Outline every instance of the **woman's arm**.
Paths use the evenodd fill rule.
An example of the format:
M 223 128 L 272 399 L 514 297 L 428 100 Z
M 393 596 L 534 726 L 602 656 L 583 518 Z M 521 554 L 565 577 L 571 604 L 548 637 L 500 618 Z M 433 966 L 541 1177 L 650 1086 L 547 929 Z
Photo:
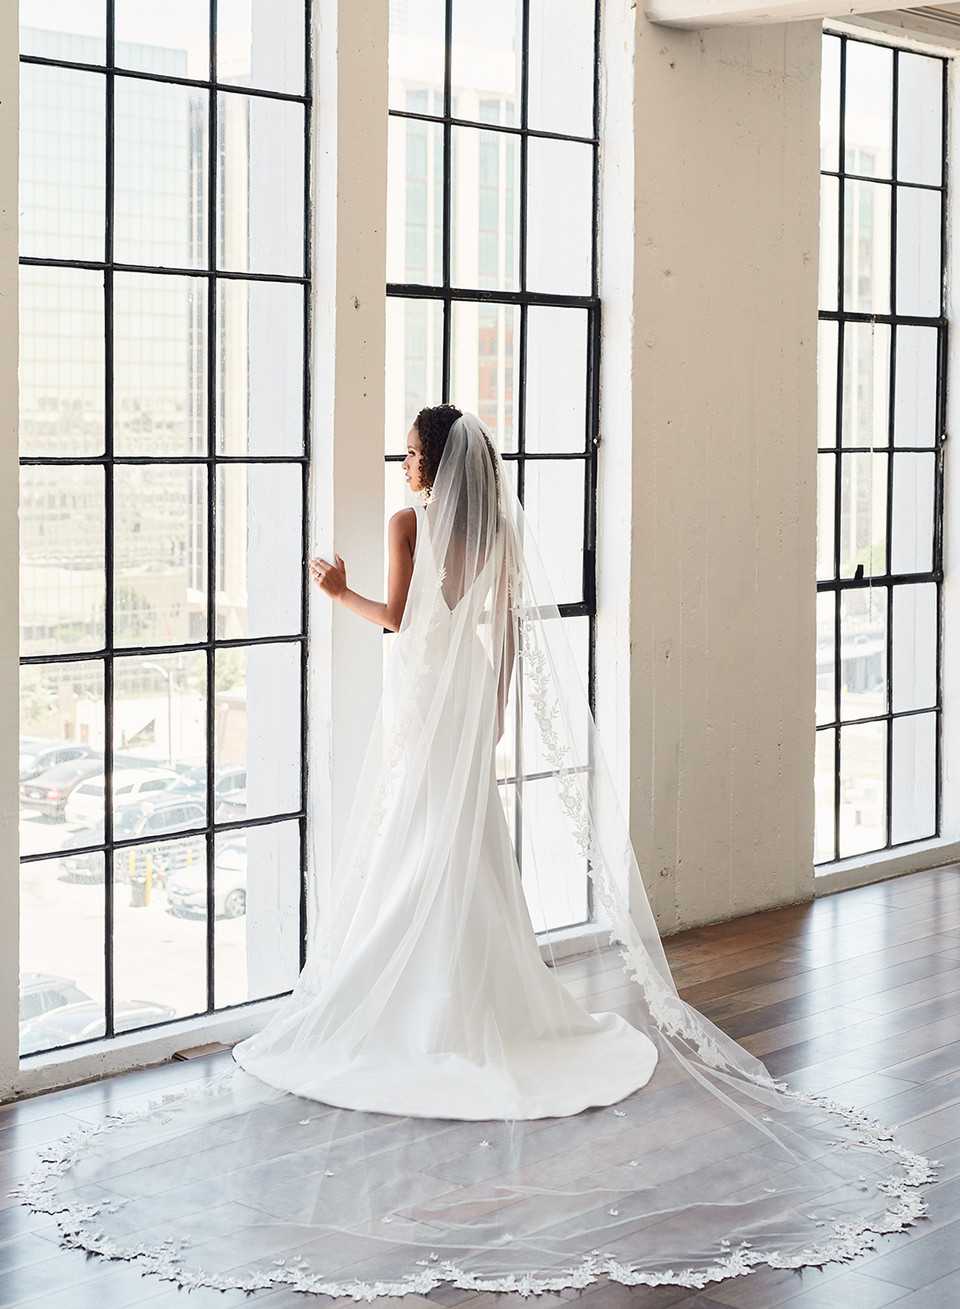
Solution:
M 388 525 L 389 560 L 388 565 L 388 597 L 386 603 L 377 602 L 351 590 L 346 583 L 346 569 L 343 559 L 337 554 L 333 564 L 321 558 L 310 560 L 310 570 L 320 589 L 368 621 L 393 631 L 397 631 L 403 616 L 413 568 L 414 535 L 416 530 L 416 513 L 411 507 L 399 511 L 391 516 Z

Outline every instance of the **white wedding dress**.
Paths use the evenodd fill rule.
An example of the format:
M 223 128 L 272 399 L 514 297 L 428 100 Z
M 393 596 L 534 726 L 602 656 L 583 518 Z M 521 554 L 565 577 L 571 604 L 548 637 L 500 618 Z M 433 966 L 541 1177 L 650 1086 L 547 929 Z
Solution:
M 403 619 L 389 655 L 384 703 L 371 734 L 343 841 L 330 868 L 313 849 L 308 882 L 307 961 L 294 988 L 262 1030 L 237 1045 L 229 1068 L 200 1086 L 109 1115 L 55 1142 L 14 1194 L 35 1210 L 56 1215 L 64 1244 L 134 1263 L 184 1287 L 285 1288 L 364 1300 L 454 1286 L 531 1293 L 586 1285 L 603 1277 L 623 1284 L 700 1286 L 761 1267 L 793 1268 L 853 1257 L 922 1218 L 934 1166 L 854 1108 L 790 1088 L 677 994 L 601 744 L 532 533 L 484 424 L 466 414 L 451 427 L 428 505 L 418 512 L 415 562 Z M 595 937 L 585 961 L 542 960 L 526 898 L 558 904 L 571 866 L 589 880 Z M 523 883 L 498 792 L 513 787 L 523 833 Z M 307 828 L 317 836 L 321 771 L 312 769 Z

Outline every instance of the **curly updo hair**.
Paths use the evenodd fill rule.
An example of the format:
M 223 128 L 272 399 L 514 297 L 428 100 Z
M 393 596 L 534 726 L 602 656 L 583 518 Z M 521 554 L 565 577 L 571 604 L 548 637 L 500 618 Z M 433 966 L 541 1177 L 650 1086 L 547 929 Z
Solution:
M 456 407 L 448 404 L 440 404 L 435 406 L 421 408 L 413 422 L 420 438 L 422 451 L 420 461 L 420 477 L 424 487 L 432 487 L 437 473 L 445 444 L 453 423 L 462 416 L 462 411 Z

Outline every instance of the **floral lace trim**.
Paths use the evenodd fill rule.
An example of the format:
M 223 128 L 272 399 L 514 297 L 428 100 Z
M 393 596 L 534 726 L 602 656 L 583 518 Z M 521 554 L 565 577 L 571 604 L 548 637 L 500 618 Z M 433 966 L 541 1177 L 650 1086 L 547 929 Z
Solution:
M 120 1210 L 127 1200 L 84 1203 L 58 1199 L 55 1186 L 93 1140 L 118 1126 L 154 1116 L 161 1122 L 169 1118 L 163 1107 L 170 1102 L 215 1098 L 227 1091 L 238 1070 L 228 1069 L 202 1088 L 161 1095 L 141 1109 L 108 1115 L 99 1123 L 82 1126 L 39 1152 L 40 1163 L 30 1176 L 8 1192 L 32 1210 L 56 1217 L 63 1247 L 83 1249 L 107 1258 L 134 1262 L 141 1268 L 183 1288 L 256 1290 L 281 1287 L 368 1302 L 381 1298 L 427 1292 L 444 1283 L 476 1291 L 509 1291 L 523 1296 L 584 1287 L 604 1276 L 623 1285 L 675 1285 L 693 1289 L 753 1271 L 756 1267 L 795 1268 L 847 1261 L 876 1248 L 880 1236 L 902 1231 L 927 1214 L 927 1206 L 917 1189 L 935 1180 L 937 1163 L 896 1144 L 890 1131 L 861 1111 L 823 1096 L 797 1091 L 776 1082 L 781 1094 L 840 1118 L 854 1130 L 851 1139 L 836 1142 L 839 1148 L 866 1147 L 896 1159 L 902 1170 L 872 1184 L 892 1201 L 883 1213 L 860 1224 L 811 1219 L 817 1228 L 831 1229 L 795 1253 L 754 1249 L 750 1240 L 721 1240 L 716 1260 L 707 1266 L 650 1271 L 594 1248 L 578 1264 L 550 1275 L 524 1272 L 478 1277 L 433 1251 L 415 1261 L 417 1268 L 391 1280 L 366 1281 L 356 1278 L 338 1282 L 312 1270 L 303 1257 L 275 1258 L 269 1267 L 242 1274 L 213 1273 L 184 1263 L 189 1238 L 166 1238 L 153 1243 L 130 1243 L 107 1236 L 99 1216 Z M 871 1189 L 864 1178 L 860 1189 Z

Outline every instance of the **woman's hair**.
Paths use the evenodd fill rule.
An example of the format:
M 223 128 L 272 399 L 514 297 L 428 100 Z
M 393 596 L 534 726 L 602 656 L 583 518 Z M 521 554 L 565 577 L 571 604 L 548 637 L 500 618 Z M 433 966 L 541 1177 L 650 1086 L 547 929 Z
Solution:
M 431 487 L 436 476 L 445 444 L 453 423 L 462 416 L 462 411 L 447 403 L 434 406 L 421 408 L 414 421 L 420 439 L 422 450 L 420 462 L 420 476 L 424 487 Z

